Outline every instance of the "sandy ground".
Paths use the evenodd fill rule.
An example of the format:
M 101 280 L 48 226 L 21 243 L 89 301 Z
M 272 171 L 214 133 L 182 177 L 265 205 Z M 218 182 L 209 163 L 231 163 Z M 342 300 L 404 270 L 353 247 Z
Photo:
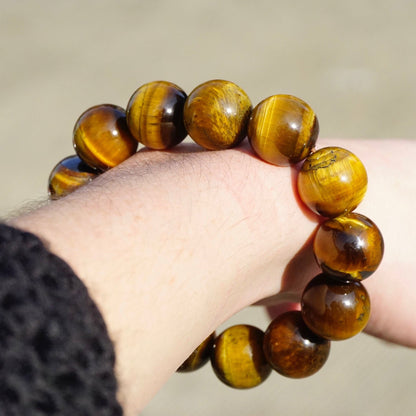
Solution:
M 0 215 L 4 217 L 17 208 L 46 198 L 46 178 L 57 161 L 72 153 L 71 136 L 73 125 L 79 114 L 92 105 L 107 102 L 125 106 L 132 92 L 143 83 L 158 79 L 172 80 L 188 92 L 201 82 L 215 78 L 231 79 L 247 91 L 254 104 L 273 93 L 290 93 L 301 97 L 312 105 L 319 117 L 322 137 L 415 137 L 416 85 L 414 78 L 416 66 L 416 2 L 412 0 L 288 1 L 161 1 L 56 1 L 0 0 L 0 176 Z M 416 413 L 415 379 L 416 369 L 416 353 L 411 350 L 387 344 L 362 334 L 351 340 L 333 345 L 331 357 L 323 370 L 311 379 L 294 381 L 274 375 L 263 385 L 250 391 L 236 391 L 219 384 L 208 366 L 193 375 L 175 375 L 143 412 L 144 416 L 225 415 L 231 416 L 362 415 L 411 415 Z M 268 320 L 261 308 L 252 308 L 233 318 L 232 322 L 247 322 L 265 329 Z

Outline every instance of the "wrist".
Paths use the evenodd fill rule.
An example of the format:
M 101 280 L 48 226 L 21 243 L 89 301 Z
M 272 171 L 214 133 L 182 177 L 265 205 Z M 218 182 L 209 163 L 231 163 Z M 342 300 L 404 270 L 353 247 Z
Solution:
M 192 261 L 205 265 L 201 273 L 208 275 L 223 269 L 222 283 L 238 291 L 238 299 L 246 298 L 243 305 L 237 304 L 232 308 L 239 308 L 275 293 L 280 289 L 280 279 L 287 264 L 309 237 L 316 224 L 316 218 L 303 211 L 292 188 L 293 172 L 289 169 L 275 167 L 256 158 L 245 147 L 218 152 L 202 152 L 190 154 L 171 152 L 140 152 L 74 194 L 32 213 L 14 220 L 15 225 L 31 229 L 48 241 L 54 251 L 71 263 L 76 271 L 83 276 L 111 275 L 141 271 L 152 271 L 156 265 L 150 254 L 156 247 L 164 258 L 165 268 L 180 267 Z M 131 256 L 131 249 L 136 249 L 138 256 Z M 188 272 L 177 269 L 177 275 Z

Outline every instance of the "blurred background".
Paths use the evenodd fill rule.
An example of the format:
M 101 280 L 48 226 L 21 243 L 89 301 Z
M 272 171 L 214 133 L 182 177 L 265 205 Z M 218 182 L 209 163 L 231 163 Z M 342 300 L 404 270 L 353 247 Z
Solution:
M 233 81 L 248 93 L 254 105 L 264 98 L 277 93 L 287 93 L 299 96 L 308 102 L 319 116 L 322 137 L 397 137 L 414 138 L 416 103 L 416 2 L 412 0 L 352 0 L 345 2 L 333 0 L 177 1 L 160 0 L 144 1 L 75 0 L 71 1 L 41 0 L 0 0 L 0 176 L 0 216 L 5 217 L 18 208 L 46 198 L 46 183 L 50 171 L 59 160 L 72 153 L 72 128 L 78 116 L 93 104 L 112 103 L 125 107 L 131 94 L 143 83 L 160 79 L 172 81 L 189 93 L 199 83 L 216 77 Z M 352 340 L 333 344 L 332 353 L 326 367 L 308 380 L 289 380 L 274 374 L 261 386 L 249 391 L 235 391 L 221 384 L 208 366 L 191 375 L 175 374 L 143 412 L 143 416 L 226 415 L 232 416 L 317 415 L 415 415 L 416 399 L 414 392 L 416 368 L 416 351 L 387 344 L 362 334 Z M 224 326 L 244 322 L 266 328 L 269 320 L 262 309 L 253 307 L 240 313 Z

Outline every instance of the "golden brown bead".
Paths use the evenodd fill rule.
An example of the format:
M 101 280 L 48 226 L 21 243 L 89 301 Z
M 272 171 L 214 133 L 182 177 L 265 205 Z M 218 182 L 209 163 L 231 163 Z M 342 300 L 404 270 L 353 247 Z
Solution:
M 302 315 L 303 319 L 306 324 L 313 332 L 322 337 L 329 340 L 341 340 L 349 338 L 357 334 L 364 329 L 368 321 L 370 314 L 370 301 L 368 293 L 362 284 L 356 281 L 352 281 L 348 283 L 337 280 L 326 274 L 322 273 L 310 281 L 303 292 L 301 301 Z
M 250 100 L 244 91 L 234 83 L 222 80 L 213 80 L 204 83 L 195 88 L 190 94 L 185 102 L 184 113 L 184 121 L 188 133 L 194 141 L 203 147 L 210 150 L 218 150 L 230 148 L 236 146 L 245 138 L 247 130 L 247 125 L 252 107 Z
M 229 386 L 240 389 L 255 387 L 267 378 L 271 372 L 271 368 L 267 362 L 262 349 L 264 333 L 258 328 L 248 325 L 236 325 L 225 330 L 222 334 L 217 337 L 211 357 L 211 362 L 215 373 L 219 379 Z
M 299 98 L 289 95 L 274 95 L 262 101 L 253 109 L 248 126 L 248 138 L 253 149 L 259 157 L 268 162 L 276 165 L 283 166 L 299 162 L 308 156 L 315 144 L 319 133 L 319 125 L 317 117 L 309 105 Z
M 75 125 L 73 135 L 73 141 L 74 147 L 78 155 L 85 163 L 94 168 L 103 171 L 116 166 L 135 153 L 138 145 L 137 141 L 133 138 L 128 129 L 126 121 L 125 112 L 121 107 L 109 104 L 104 104 L 95 106 L 87 110 L 80 116 Z
M 313 211 L 321 215 L 328 217 L 334 217 L 351 211 L 356 208 L 363 198 L 367 188 L 367 176 L 365 168 L 361 161 L 352 153 L 342 148 L 336 147 L 326 147 L 315 152 L 308 157 L 305 161 L 298 176 L 298 189 L 299 195 L 303 202 Z
M 209 360 L 214 343 L 215 337 L 215 331 L 203 341 L 191 354 L 182 364 L 177 370 L 177 372 L 188 372 L 196 370 L 202 367 Z
M 272 368 L 281 374 L 288 377 L 295 378 L 300 378 L 307 377 L 317 372 L 324 364 L 329 356 L 330 346 L 330 342 L 314 334 L 304 323 L 300 311 L 289 311 L 275 318 L 270 324 L 265 333 L 263 346 L 265 355 Z
M 86 184 L 98 175 L 93 170 L 82 162 L 80 158 L 76 155 L 74 155 L 63 159 L 53 169 L 49 177 L 48 186 L 49 195 L 51 199 L 59 199 L 59 198 L 67 195 L 76 189 Z
M 361 280 L 366 278 L 372 274 L 377 268 L 381 261 L 383 256 L 384 246 L 382 234 L 374 222 L 363 215 L 355 213 L 351 213 L 328 220 L 321 224 L 314 239 L 313 249 L 317 261 L 323 271 L 343 279 L 344 280 Z
M 187 135 L 183 121 L 183 108 L 187 94 L 178 86 L 170 82 L 164 81 L 155 81 L 143 85 L 136 90 L 129 100 L 126 110 L 128 126 L 133 136 L 142 144 L 152 149 L 163 150 L 179 144 Z

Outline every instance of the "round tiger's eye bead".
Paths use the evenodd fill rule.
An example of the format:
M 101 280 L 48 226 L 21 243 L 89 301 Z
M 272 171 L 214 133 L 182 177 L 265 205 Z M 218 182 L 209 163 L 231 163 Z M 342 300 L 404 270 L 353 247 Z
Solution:
M 284 166 L 299 162 L 308 156 L 315 144 L 319 133 L 319 125 L 317 117 L 309 105 L 299 98 L 289 95 L 274 95 L 262 101 L 253 109 L 248 126 L 248 135 L 250 143 L 254 151 L 264 160 L 275 165 Z
M 297 183 L 299 195 L 302 201 L 314 212 L 327 217 L 334 217 L 351 211 L 355 209 L 364 197 L 367 187 L 367 174 L 364 166 L 360 160 L 352 153 L 342 148 L 336 147 L 326 147 L 315 152 L 306 159 L 299 173 Z
M 372 274 L 377 268 L 382 260 L 384 249 L 383 237 L 375 223 L 363 215 L 356 213 L 350 213 L 331 219 L 329 219 L 320 225 L 315 237 L 313 247 L 316 259 L 323 271 L 347 281 L 352 279 L 357 280 L 361 280 L 366 278 Z
M 196 370 L 200 368 L 209 360 L 214 343 L 215 339 L 215 331 L 201 343 L 183 363 L 177 370 L 177 372 L 188 372 Z
M 275 318 L 270 324 L 265 333 L 263 346 L 265 355 L 272 368 L 281 374 L 288 377 L 295 378 L 300 378 L 307 377 L 317 372 L 324 364 L 329 356 L 330 346 L 330 341 L 323 339 L 312 332 L 304 323 L 300 311 L 289 311 Z
M 79 157 L 87 164 L 93 168 L 103 171 L 113 167 L 119 164 L 136 152 L 138 144 L 136 140 L 131 135 L 126 122 L 125 111 L 120 107 L 109 104 L 105 104 L 95 106 L 85 111 L 79 118 L 74 126 L 73 139 L 74 147 Z
M 316 334 L 328 340 L 341 340 L 349 338 L 355 335 L 364 329 L 368 321 L 370 314 L 370 301 L 368 293 L 362 284 L 356 281 L 352 281 L 348 283 L 339 281 L 323 273 L 312 279 L 306 287 L 302 295 L 301 304 L 302 317 L 307 326 Z
M 227 329 L 216 339 L 211 357 L 211 362 L 215 373 L 220 380 L 231 387 L 243 389 L 255 387 L 267 378 L 271 372 L 271 368 L 268 364 L 263 352 L 263 339 L 264 333 L 258 328 L 248 325 L 237 325 Z
M 155 81 L 143 85 L 136 90 L 129 100 L 126 110 L 128 126 L 133 136 L 142 144 L 152 149 L 163 150 L 179 144 L 187 135 L 183 121 L 183 108 L 187 94 L 178 86 L 170 82 L 164 81 Z
M 74 155 L 63 159 L 56 165 L 49 176 L 48 187 L 49 195 L 51 199 L 58 199 L 61 197 L 65 196 L 73 191 L 89 182 L 97 176 L 97 172 L 93 170 L 82 162 L 80 158 L 76 155 Z
M 230 148 L 236 146 L 245 138 L 247 130 L 247 125 L 252 107 L 250 99 L 242 89 L 232 82 L 221 80 L 213 80 L 204 83 L 195 88 L 190 94 L 185 102 L 184 113 L 184 121 L 188 133 L 194 141 L 204 148 L 211 150 L 218 150 Z

